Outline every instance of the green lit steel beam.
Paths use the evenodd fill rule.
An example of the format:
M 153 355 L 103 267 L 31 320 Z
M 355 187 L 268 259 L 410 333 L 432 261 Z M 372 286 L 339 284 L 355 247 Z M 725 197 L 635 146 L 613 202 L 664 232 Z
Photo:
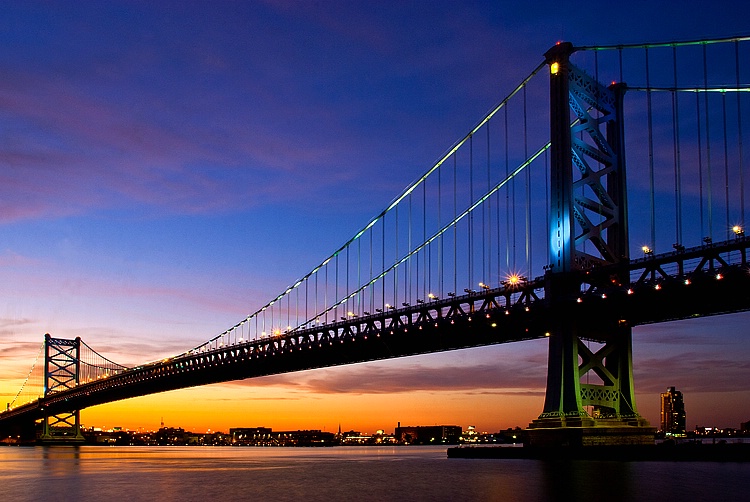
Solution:
M 739 36 L 737 37 L 731 37 L 703 40 L 676 41 L 666 42 L 626 44 L 607 45 L 597 46 L 582 46 L 573 48 L 576 51 L 599 51 L 608 50 L 631 49 L 661 48 L 717 44 L 722 43 L 750 41 L 750 36 Z

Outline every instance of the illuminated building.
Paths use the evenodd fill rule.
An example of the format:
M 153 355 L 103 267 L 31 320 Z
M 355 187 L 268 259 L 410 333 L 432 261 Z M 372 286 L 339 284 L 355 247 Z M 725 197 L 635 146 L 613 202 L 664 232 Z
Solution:
M 401 427 L 400 422 L 395 431 L 394 436 L 399 443 L 408 444 L 458 444 L 462 433 L 461 426 L 440 425 L 442 426 L 413 426 Z
M 231 444 L 238 446 L 332 446 L 338 443 L 333 433 L 316 430 L 274 431 L 270 428 L 260 427 L 254 428 L 230 428 Z
M 686 432 L 686 417 L 682 393 L 676 390 L 675 387 L 669 387 L 666 392 L 661 394 L 661 431 L 667 436 L 685 436 Z

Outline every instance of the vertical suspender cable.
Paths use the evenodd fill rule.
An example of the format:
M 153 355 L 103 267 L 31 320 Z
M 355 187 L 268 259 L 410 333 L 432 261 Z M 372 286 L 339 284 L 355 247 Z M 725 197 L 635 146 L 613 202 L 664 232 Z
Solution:
M 356 283 L 358 289 L 362 283 L 361 278 L 361 236 L 357 241 L 357 247 L 358 245 L 357 254 L 357 279 Z M 362 293 L 357 293 L 357 301 L 356 303 L 358 314 L 361 314 L 362 306 Z M 347 296 L 349 294 L 347 290 Z
M 497 270 L 498 280 L 500 280 L 501 274 L 501 212 L 501 208 L 500 191 L 495 195 L 497 195 L 496 214 L 496 230 L 497 240 L 496 244 L 497 266 Z M 507 188 L 506 191 L 507 194 Z
M 340 254 L 336 253 L 335 258 L 335 284 L 333 300 L 334 304 L 334 321 L 338 321 L 338 306 L 340 297 L 338 292 L 339 270 L 339 255 Z
M 648 133 L 649 169 L 649 183 L 650 193 L 649 192 L 650 213 L 651 249 L 656 249 L 655 212 L 655 192 L 654 181 L 653 136 L 652 111 L 652 95 L 650 85 L 649 56 L 648 46 L 645 50 L 646 76 L 647 98 L 647 111 Z
M 487 202 L 487 230 L 488 234 L 487 245 L 487 253 L 486 258 L 483 251 L 483 264 L 486 259 L 487 272 L 485 278 L 486 282 L 493 284 L 491 268 L 492 258 L 492 203 L 491 205 L 492 197 Z M 488 122 L 486 126 L 487 128 L 487 191 L 489 192 L 491 188 L 491 183 L 490 132 L 490 123 Z M 484 233 L 483 235 L 483 242 L 484 240 Z
M 328 293 L 328 266 L 330 263 L 326 264 L 325 271 L 325 278 L 324 301 L 325 321 L 327 324 L 328 320 L 328 305 L 327 301 Z
M 404 297 L 405 302 L 411 303 L 412 299 L 412 268 L 411 266 L 412 258 L 407 259 L 407 265 L 405 281 L 405 289 L 406 289 Z M 413 198 L 411 192 L 408 197 L 409 204 L 408 217 L 408 230 L 407 235 L 408 239 L 407 244 L 407 253 L 410 253 L 412 249 L 412 206 Z M 417 258 L 416 262 L 417 266 L 417 276 L 419 263 Z M 418 281 L 416 281 L 418 287 Z
M 525 169 L 525 195 L 526 199 L 525 224 L 525 240 L 526 266 L 528 270 L 529 277 L 532 277 L 533 272 L 532 261 L 531 236 L 531 175 L 531 170 L 528 165 Z M 524 144 L 524 162 L 528 157 L 528 132 L 527 109 L 527 85 L 523 86 L 523 122 Z
M 442 232 L 438 242 L 438 260 L 439 265 L 438 286 L 439 296 L 443 298 L 444 256 L 444 240 Z M 442 228 L 443 225 L 442 220 L 442 175 L 442 168 L 438 170 L 438 205 L 437 212 L 438 228 Z
M 317 321 L 320 322 L 319 316 L 317 315 L 320 311 L 319 296 L 319 269 L 315 275 L 315 296 L 314 311 L 316 312 Z M 257 331 L 257 321 L 256 323 L 256 333 Z
M 745 200 L 744 169 L 743 154 L 742 133 L 741 92 L 736 92 L 737 104 L 738 141 L 739 156 L 738 163 L 739 169 L 740 191 L 740 224 L 744 229 L 745 221 Z M 736 86 L 738 90 L 740 87 L 740 70 L 739 47 L 739 41 L 735 41 L 735 55 L 736 77 Z
M 386 230 L 386 220 L 384 215 L 382 222 L 381 250 L 381 273 L 384 273 L 386 268 L 385 265 L 385 252 Z M 386 285 L 385 276 L 382 280 L 381 289 L 382 297 L 381 306 L 385 311 Z
M 512 264 L 513 272 L 516 273 L 517 271 L 516 254 L 516 211 L 515 184 L 516 178 L 514 177 L 511 183 L 511 221 L 512 243 Z
M 431 291 L 431 257 L 432 247 L 430 244 L 424 254 L 423 252 L 423 259 L 425 263 L 423 267 L 424 270 L 423 275 L 423 294 L 426 298 L 429 292 L 428 287 Z M 426 214 L 427 210 L 426 199 L 426 181 L 424 181 L 422 185 L 423 189 L 423 205 L 422 209 L 423 223 L 422 227 L 423 232 L 422 237 L 422 242 L 427 241 L 426 224 Z
M 511 254 L 510 249 L 512 239 L 511 239 L 510 208 L 510 187 L 505 189 L 506 197 L 506 212 L 505 210 L 506 220 L 506 270 L 510 268 L 511 264 L 510 259 Z M 504 108 L 504 125 L 505 147 L 505 177 L 508 178 L 509 174 L 509 153 L 508 130 L 508 108 L 507 104 Z M 511 185 L 513 185 L 513 180 L 511 180 Z
M 482 237 L 481 242 L 481 251 L 480 274 L 480 279 L 484 284 L 484 281 L 488 281 L 489 275 L 485 273 L 486 257 L 486 242 L 485 238 L 486 224 L 486 211 L 488 206 L 486 201 L 482 206 L 482 218 L 481 225 L 482 231 L 481 233 Z
M 697 135 L 698 161 L 699 198 L 700 227 L 701 231 L 700 238 L 705 237 L 704 208 L 703 199 L 703 174 L 702 151 L 702 141 L 700 99 L 700 94 L 696 92 L 696 113 Z
M 724 159 L 725 194 L 725 224 L 726 240 L 729 240 L 731 224 L 730 226 L 729 207 L 729 182 L 728 159 L 727 127 L 726 96 L 726 92 L 721 92 L 722 100 L 723 135 Z
M 395 257 L 394 261 L 398 263 L 399 256 L 398 252 L 399 244 L 399 223 L 398 210 L 399 206 L 397 204 L 395 207 Z M 393 298 L 394 306 L 398 305 L 398 272 L 398 267 L 395 267 L 393 273 L 394 271 L 394 296 Z
M 705 127 L 706 137 L 706 158 L 707 180 L 707 205 L 708 213 L 707 217 L 708 223 L 708 237 L 713 238 L 712 203 L 711 147 L 710 138 L 710 118 L 708 97 L 707 60 L 707 54 L 706 45 L 703 43 L 703 60 L 704 82 L 704 96 L 706 119 Z
M 473 239 L 474 217 L 473 211 L 469 214 L 468 227 L 468 250 L 469 254 L 468 259 L 468 276 L 469 288 L 473 289 L 474 282 L 473 277 Z M 469 204 L 474 204 L 473 189 L 473 135 L 470 135 L 469 142 Z
M 453 223 L 453 261 L 454 259 L 453 268 L 453 292 L 457 292 L 457 223 Z M 453 217 L 454 222 L 457 215 L 457 172 L 456 157 L 454 152 L 453 157 L 453 210 L 454 208 Z
M 675 202 L 675 228 L 676 238 L 675 242 L 682 245 L 682 224 L 681 201 L 680 143 L 679 126 L 679 97 L 676 90 L 672 92 L 672 101 L 673 139 L 674 178 Z M 675 89 L 677 88 L 677 48 L 673 45 L 673 81 Z

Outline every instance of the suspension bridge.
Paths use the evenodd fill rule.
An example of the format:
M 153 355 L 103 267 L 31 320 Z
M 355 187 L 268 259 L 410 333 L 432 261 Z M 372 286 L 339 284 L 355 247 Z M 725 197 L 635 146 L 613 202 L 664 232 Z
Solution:
M 52 442 L 80 440 L 80 410 L 98 404 L 187 387 L 316 368 L 540 338 L 549 338 L 547 389 L 543 410 L 528 428 L 532 445 L 652 443 L 654 430 L 637 412 L 632 374 L 632 328 L 639 325 L 750 310 L 750 281 L 744 225 L 747 128 L 742 125 L 750 107 L 750 36 L 721 39 L 609 46 L 554 45 L 525 79 L 431 166 L 343 245 L 266 304 L 206 342 L 163 360 L 126 368 L 107 359 L 79 339 L 69 340 L 46 335 L 25 384 L 0 415 L 0 429 L 32 430 L 41 421 L 41 439 Z

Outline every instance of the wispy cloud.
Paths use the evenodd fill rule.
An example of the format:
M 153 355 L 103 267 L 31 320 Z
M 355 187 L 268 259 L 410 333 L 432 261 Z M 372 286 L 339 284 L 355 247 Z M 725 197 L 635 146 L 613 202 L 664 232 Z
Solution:
M 284 387 L 296 392 L 330 394 L 387 394 L 417 391 L 444 391 L 523 395 L 539 395 L 544 393 L 545 376 L 538 366 L 528 361 L 517 363 L 489 364 L 437 367 L 409 364 L 380 365 L 373 363 L 359 366 L 355 369 L 323 369 L 309 372 L 302 378 L 299 374 L 277 375 L 236 382 L 233 385 L 260 386 L 275 386 Z
M 746 391 L 748 378 L 750 378 L 750 360 L 726 357 L 716 354 L 697 351 L 692 352 L 678 351 L 667 357 L 640 359 L 636 364 L 636 384 L 639 392 L 661 392 L 669 386 L 677 386 L 682 392 L 713 392 Z

